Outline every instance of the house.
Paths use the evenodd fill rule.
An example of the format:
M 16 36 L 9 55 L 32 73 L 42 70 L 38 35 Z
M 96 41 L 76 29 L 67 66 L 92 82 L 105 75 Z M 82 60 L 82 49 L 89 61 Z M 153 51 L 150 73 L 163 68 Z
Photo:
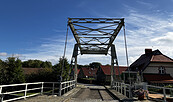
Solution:
M 140 77 L 141 81 L 144 81 L 150 83 L 173 83 L 173 59 L 172 59 L 167 56 L 163 54 L 158 50 L 152 51 L 152 49 L 145 49 L 145 54 L 141 55 L 135 62 L 130 65 L 129 69 L 134 72 L 138 72 Z
M 111 80 L 111 66 L 109 65 L 101 65 L 97 72 L 97 81 L 100 82 L 110 82 Z M 114 66 L 116 76 L 116 80 L 120 80 L 119 76 L 119 71 L 121 76 L 122 72 L 123 74 L 123 71 L 126 71 L 128 67 L 124 66 L 119 66 L 119 70 L 118 72 L 118 69 L 116 65 L 115 68 Z
M 83 78 L 95 78 L 96 77 L 96 73 L 98 69 L 99 68 L 93 68 L 87 67 L 89 68 L 81 68 L 78 74 L 78 78 L 82 79 Z

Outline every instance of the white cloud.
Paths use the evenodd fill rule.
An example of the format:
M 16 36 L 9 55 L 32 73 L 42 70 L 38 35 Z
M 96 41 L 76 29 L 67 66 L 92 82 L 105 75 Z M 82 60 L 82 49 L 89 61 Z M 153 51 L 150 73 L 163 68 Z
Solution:
M 0 56 L 7 56 L 7 53 L 5 52 L 0 52 Z
M 158 16 L 143 14 L 136 12 L 131 12 L 126 18 L 125 16 L 126 20 L 127 34 L 128 34 L 127 39 L 128 44 L 129 58 L 130 62 L 132 62 L 137 59 L 140 55 L 144 53 L 144 49 L 147 48 L 151 48 L 154 50 L 158 49 L 164 54 L 172 58 L 173 58 L 172 48 L 173 38 L 172 39 L 173 34 L 172 30 L 173 26 L 173 21 L 169 19 L 171 19 L 171 17 L 169 18 L 162 18 Z M 165 49 L 169 49 L 170 50 L 165 50 Z
M 168 32 L 162 36 L 151 39 L 151 41 L 155 42 L 155 43 L 163 45 L 167 45 L 171 44 L 172 46 L 173 42 L 173 32 Z

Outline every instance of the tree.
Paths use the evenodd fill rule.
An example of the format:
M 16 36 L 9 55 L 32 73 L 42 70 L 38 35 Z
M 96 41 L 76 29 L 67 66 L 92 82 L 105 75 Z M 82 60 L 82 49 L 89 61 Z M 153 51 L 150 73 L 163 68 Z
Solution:
M 13 57 L 9 57 L 6 61 L 6 64 L 7 68 L 6 69 L 7 73 L 6 71 L 7 76 L 7 80 L 8 84 L 17 83 L 21 83 L 25 82 L 25 79 L 22 68 L 22 64 L 21 60 L 17 59 Z
M 71 71 L 70 69 L 70 65 L 65 57 L 63 60 L 63 58 L 59 58 L 59 63 L 53 66 L 54 72 L 54 73 L 58 73 L 56 74 L 60 76 L 62 75 L 62 81 L 65 81 L 70 79 L 70 75 Z
M 53 73 L 52 75 L 52 69 L 50 68 L 44 68 L 44 69 L 37 73 L 33 73 L 29 75 L 26 76 L 26 82 L 56 82 L 57 80 L 56 81 L 56 77 L 54 77 Z
M 41 67 L 44 68 L 52 68 L 52 63 L 48 61 L 44 61 L 46 62 L 42 62 Z
M 0 85 L 8 83 L 7 82 L 7 78 L 6 69 L 6 65 L 4 61 L 0 60 Z
M 89 67 L 96 68 L 100 68 L 98 67 L 102 64 L 98 62 L 93 62 L 89 64 L 91 66 Z
M 29 61 L 25 61 L 22 63 L 22 67 L 36 68 L 52 68 L 52 63 L 48 61 L 44 61 L 46 62 L 39 60 L 27 60 Z

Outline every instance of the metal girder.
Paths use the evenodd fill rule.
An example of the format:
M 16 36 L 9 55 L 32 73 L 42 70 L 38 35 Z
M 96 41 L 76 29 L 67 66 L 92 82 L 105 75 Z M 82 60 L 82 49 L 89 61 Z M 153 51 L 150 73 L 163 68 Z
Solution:
M 68 25 L 69 25 L 72 32 L 74 36 L 81 53 L 82 54 L 108 54 L 108 51 L 113 42 L 124 24 L 124 18 L 68 18 Z

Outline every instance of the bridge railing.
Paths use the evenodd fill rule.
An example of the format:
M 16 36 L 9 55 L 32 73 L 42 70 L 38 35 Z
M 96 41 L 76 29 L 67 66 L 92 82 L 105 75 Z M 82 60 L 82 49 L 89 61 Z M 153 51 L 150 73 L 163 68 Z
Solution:
M 148 99 L 153 98 L 149 96 L 150 93 L 154 93 L 159 95 L 164 98 L 161 98 L 161 100 L 164 100 L 162 101 L 167 102 L 168 98 L 173 99 L 173 88 L 162 87 L 158 86 L 150 85 L 146 85 L 146 89 L 150 92 L 148 94 L 147 92 L 147 97 Z M 171 100 L 171 102 L 172 102 L 172 101 Z
M 145 85 L 147 84 L 141 85 L 140 83 L 140 88 L 144 89 L 145 92 L 143 93 L 146 95 L 147 99 L 156 99 L 156 101 L 160 101 L 163 100 L 161 101 L 166 102 L 170 99 L 172 99 L 171 102 L 172 102 L 173 98 L 173 88 L 162 87 L 158 86 L 150 85 Z M 137 90 L 136 87 L 137 87 L 136 85 L 132 86 L 129 84 L 127 84 L 119 82 L 115 82 L 113 88 L 118 92 L 130 98 L 133 97 L 132 89 Z M 150 96 L 150 95 L 154 94 L 155 94 L 156 98 L 157 96 L 159 97 L 161 98 L 157 98 L 157 99 Z
M 119 82 L 115 82 L 113 88 L 118 92 L 130 98 L 132 97 L 131 88 L 132 87 L 128 84 L 123 83 Z
M 74 88 L 75 86 L 75 80 L 71 80 L 73 81 L 59 82 L 40 82 L 28 83 L 16 84 L 4 85 L 0 85 L 0 100 L 1 102 L 5 102 L 14 101 L 20 99 L 26 99 L 28 97 L 37 96 L 35 95 L 50 94 L 55 94 L 60 96 L 65 93 Z

